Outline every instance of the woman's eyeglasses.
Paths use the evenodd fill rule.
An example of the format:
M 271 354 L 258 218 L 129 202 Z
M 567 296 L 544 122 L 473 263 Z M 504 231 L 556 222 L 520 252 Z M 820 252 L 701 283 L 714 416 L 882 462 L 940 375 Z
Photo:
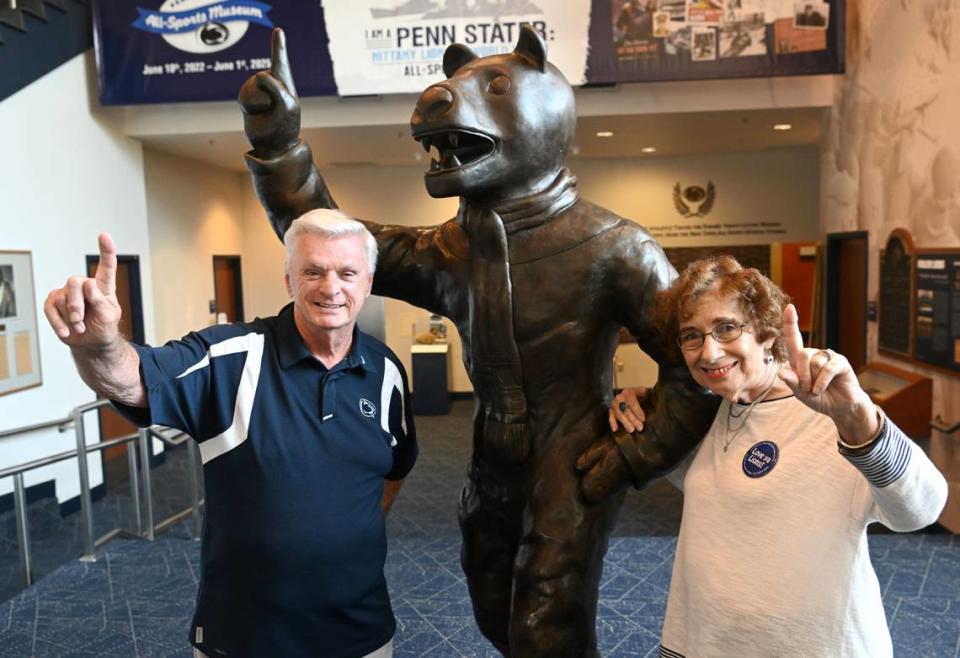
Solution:
M 744 323 L 740 324 L 723 322 L 715 325 L 709 333 L 717 342 L 724 343 L 732 342 L 742 335 L 743 329 L 750 323 Z M 689 351 L 698 349 L 703 346 L 706 334 L 694 329 L 689 329 L 681 332 L 676 339 L 680 349 Z

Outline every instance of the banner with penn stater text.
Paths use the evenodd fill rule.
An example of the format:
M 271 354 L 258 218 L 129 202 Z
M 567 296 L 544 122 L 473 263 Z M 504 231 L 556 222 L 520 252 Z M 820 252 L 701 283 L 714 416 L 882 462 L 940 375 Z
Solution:
M 418 93 L 428 86 L 443 79 L 442 61 L 445 48 L 454 43 L 464 44 L 480 56 L 511 52 L 516 45 L 521 24 L 530 23 L 546 41 L 550 61 L 559 68 L 571 84 L 580 85 L 586 82 L 591 0 L 499 0 L 444 0 L 352 0 L 348 2 L 323 2 L 323 11 L 329 37 L 329 51 L 339 95 L 354 95 L 397 93 Z

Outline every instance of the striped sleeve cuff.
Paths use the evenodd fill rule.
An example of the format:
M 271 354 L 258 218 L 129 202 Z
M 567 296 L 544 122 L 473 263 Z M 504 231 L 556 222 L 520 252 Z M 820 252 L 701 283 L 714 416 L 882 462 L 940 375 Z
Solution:
M 672 650 L 666 647 L 661 644 L 659 647 L 658 658 L 686 658 L 683 654 Z
M 896 425 L 883 416 L 880 435 L 863 449 L 852 448 L 839 441 L 838 447 L 841 454 L 863 474 L 873 487 L 883 488 L 897 481 L 904 473 L 908 467 L 911 455 L 910 441 Z

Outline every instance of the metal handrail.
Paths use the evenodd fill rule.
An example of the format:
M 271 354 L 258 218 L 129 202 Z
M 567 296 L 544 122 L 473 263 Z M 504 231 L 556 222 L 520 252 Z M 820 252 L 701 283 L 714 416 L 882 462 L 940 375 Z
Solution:
M 155 537 L 156 531 L 165 529 L 182 518 L 189 512 L 192 518 L 191 529 L 191 537 L 195 540 L 200 539 L 201 529 L 200 508 L 204 501 L 199 497 L 199 484 L 197 476 L 197 447 L 188 444 L 187 450 L 190 488 L 191 507 L 175 514 L 157 523 L 154 522 L 152 498 L 147 496 L 144 501 L 144 509 L 146 520 L 145 538 L 152 541 Z M 169 437 L 152 427 L 140 428 L 139 435 L 144 487 L 146 491 L 152 491 L 152 480 L 149 468 L 149 442 L 151 438 L 155 438 L 172 447 L 177 447 L 190 440 L 189 436 L 181 432 L 175 437 Z
M 4 469 L 0 471 L 0 478 L 21 474 L 24 472 L 62 461 L 76 456 L 76 449 L 72 449 L 67 451 L 59 453 Z
M 76 448 L 66 451 L 45 457 L 4 469 L 0 469 L 0 479 L 53 464 L 71 458 L 76 457 L 77 453 Z M 117 445 L 130 442 L 138 437 L 138 433 L 133 433 L 88 446 L 87 447 L 87 452 L 99 451 Z
M 7 430 L 0 431 L 0 439 L 50 428 L 57 427 L 58 431 L 64 433 L 68 427 L 72 422 L 72 417 L 67 417 L 60 419 L 54 420 Z
M 98 399 L 91 402 L 80 405 L 72 410 L 71 415 L 73 418 L 76 413 L 85 413 L 92 410 L 101 408 L 103 407 L 112 406 L 112 401 L 108 399 L 102 398 L 103 399 Z
M 201 530 L 200 508 L 204 501 L 199 496 L 196 456 L 198 450 L 195 445 L 187 445 L 188 454 L 191 506 L 156 524 L 153 520 L 152 493 L 150 466 L 150 438 L 156 438 L 173 448 L 190 441 L 190 437 L 181 431 L 173 438 L 152 427 L 141 429 L 136 433 L 88 445 L 85 440 L 84 413 L 111 405 L 110 400 L 101 399 L 75 407 L 68 418 L 18 428 L 0 433 L 0 438 L 55 427 L 64 432 L 67 425 L 72 424 L 76 437 L 76 448 L 37 459 L 0 470 L 0 479 L 11 476 L 14 481 L 14 502 L 18 544 L 24 585 L 29 586 L 33 581 L 24 473 L 29 471 L 72 458 L 77 458 L 80 483 L 80 503 L 83 527 L 84 551 L 79 560 L 91 562 L 97 560 L 95 550 L 118 535 L 154 540 L 156 530 L 162 530 L 188 514 L 192 515 L 191 537 L 198 540 Z M 122 444 L 131 444 L 127 452 L 135 530 L 130 532 L 120 528 L 115 528 L 99 538 L 94 538 L 91 491 L 87 460 L 87 454 Z M 143 477 L 143 506 L 141 503 L 140 473 Z M 146 510 L 146 530 L 144 524 L 142 507 Z M 139 470 L 137 463 L 138 451 L 141 462 Z
M 951 425 L 947 425 L 941 416 L 938 416 L 930 422 L 930 427 L 944 434 L 952 434 L 958 430 L 960 430 L 960 419 Z

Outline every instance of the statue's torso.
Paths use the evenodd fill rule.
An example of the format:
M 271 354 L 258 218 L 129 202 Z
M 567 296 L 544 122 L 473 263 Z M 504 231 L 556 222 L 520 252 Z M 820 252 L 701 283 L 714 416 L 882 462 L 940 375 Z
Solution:
M 618 245 L 623 240 L 643 241 L 649 237 L 639 227 L 587 202 L 579 201 L 545 223 L 508 236 L 513 333 L 522 365 L 522 383 L 536 434 L 537 426 L 565 433 L 589 415 L 588 432 L 593 437 L 596 423 L 605 416 L 606 401 L 612 388 L 611 371 L 620 325 L 613 312 L 616 291 L 610 288 L 610 268 L 617 266 Z M 469 305 L 463 304 L 455 320 L 464 342 L 464 360 L 469 373 L 473 367 L 472 359 L 483 358 L 471 350 Z M 468 268 L 461 270 L 463 295 L 477 293 Z

